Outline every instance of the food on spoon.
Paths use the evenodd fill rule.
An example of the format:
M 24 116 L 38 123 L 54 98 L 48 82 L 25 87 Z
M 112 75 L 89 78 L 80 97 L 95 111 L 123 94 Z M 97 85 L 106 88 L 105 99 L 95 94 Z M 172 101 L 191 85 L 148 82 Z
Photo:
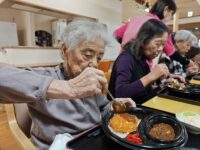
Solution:
M 117 132 L 124 133 L 129 133 L 137 130 L 138 123 L 138 119 L 136 115 L 132 115 L 127 113 L 123 113 L 121 114 L 114 114 L 114 116 L 110 119 L 109 124 L 112 129 Z
M 116 113 L 121 113 L 125 112 L 126 108 L 126 106 L 122 101 L 114 100 L 113 99 L 112 106 L 113 108 Z
M 171 141 L 175 139 L 175 133 L 173 127 L 171 125 L 164 123 L 157 123 L 159 124 L 154 124 L 152 128 L 150 130 L 149 135 L 154 138 L 162 141 Z

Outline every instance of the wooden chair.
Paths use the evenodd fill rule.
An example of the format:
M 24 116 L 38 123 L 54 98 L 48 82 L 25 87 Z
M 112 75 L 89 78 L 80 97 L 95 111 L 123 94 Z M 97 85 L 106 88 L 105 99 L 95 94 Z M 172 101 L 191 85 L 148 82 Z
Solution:
M 105 76 L 106 78 L 108 83 L 109 83 L 111 74 L 111 72 L 105 72 Z
M 18 125 L 16 118 L 14 106 L 14 104 L 5 104 L 5 108 L 6 110 L 7 116 L 9 127 L 13 135 L 17 141 L 24 150 L 33 150 L 37 149 L 35 147 L 29 139 L 20 128 Z
M 111 68 L 111 66 L 113 62 L 112 60 L 102 60 L 104 61 L 100 61 L 98 68 L 100 70 L 105 71 L 103 72 L 108 72 Z
M 103 71 L 104 71 L 106 79 L 107 79 L 107 80 L 109 84 L 110 79 L 112 66 L 113 62 L 112 60 L 104 60 L 100 62 L 98 68 L 99 69 Z
M 26 103 L 17 103 L 13 105 L 14 107 L 15 114 L 16 120 L 18 124 L 18 125 L 25 135 L 29 138 L 30 138 L 30 133 L 31 125 L 32 121 L 29 115 L 29 112 L 28 107 Z

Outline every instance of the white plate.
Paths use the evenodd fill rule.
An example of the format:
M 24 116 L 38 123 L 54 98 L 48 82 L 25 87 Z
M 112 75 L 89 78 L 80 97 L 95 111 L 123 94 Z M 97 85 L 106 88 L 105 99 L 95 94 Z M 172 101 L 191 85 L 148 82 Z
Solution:
M 176 113 L 176 118 L 185 125 L 189 132 L 195 134 L 200 134 L 200 115 L 190 111 L 184 111 L 186 112 L 182 112 Z

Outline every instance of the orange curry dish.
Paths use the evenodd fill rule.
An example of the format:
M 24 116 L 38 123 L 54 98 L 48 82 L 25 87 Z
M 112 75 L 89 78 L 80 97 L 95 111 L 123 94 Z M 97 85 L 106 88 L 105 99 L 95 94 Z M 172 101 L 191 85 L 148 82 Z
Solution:
M 164 141 L 170 141 L 175 139 L 175 132 L 171 125 L 164 123 L 160 123 L 153 125 L 153 126 L 150 131 L 150 135 L 154 138 Z
M 122 113 L 124 114 L 114 114 L 114 116 L 110 119 L 109 124 L 111 128 L 117 132 L 124 133 L 129 133 L 137 130 L 138 122 L 138 120 L 137 116 L 126 113 Z

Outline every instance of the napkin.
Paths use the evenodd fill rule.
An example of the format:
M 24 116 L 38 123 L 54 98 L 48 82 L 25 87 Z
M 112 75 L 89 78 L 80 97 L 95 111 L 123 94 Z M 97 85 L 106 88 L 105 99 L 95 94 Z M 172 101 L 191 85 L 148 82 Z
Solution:
M 73 136 L 71 134 L 65 133 L 63 134 L 58 134 L 56 135 L 54 140 L 52 144 L 51 145 L 49 150 L 66 150 L 66 145 L 69 141 L 73 139 Z

